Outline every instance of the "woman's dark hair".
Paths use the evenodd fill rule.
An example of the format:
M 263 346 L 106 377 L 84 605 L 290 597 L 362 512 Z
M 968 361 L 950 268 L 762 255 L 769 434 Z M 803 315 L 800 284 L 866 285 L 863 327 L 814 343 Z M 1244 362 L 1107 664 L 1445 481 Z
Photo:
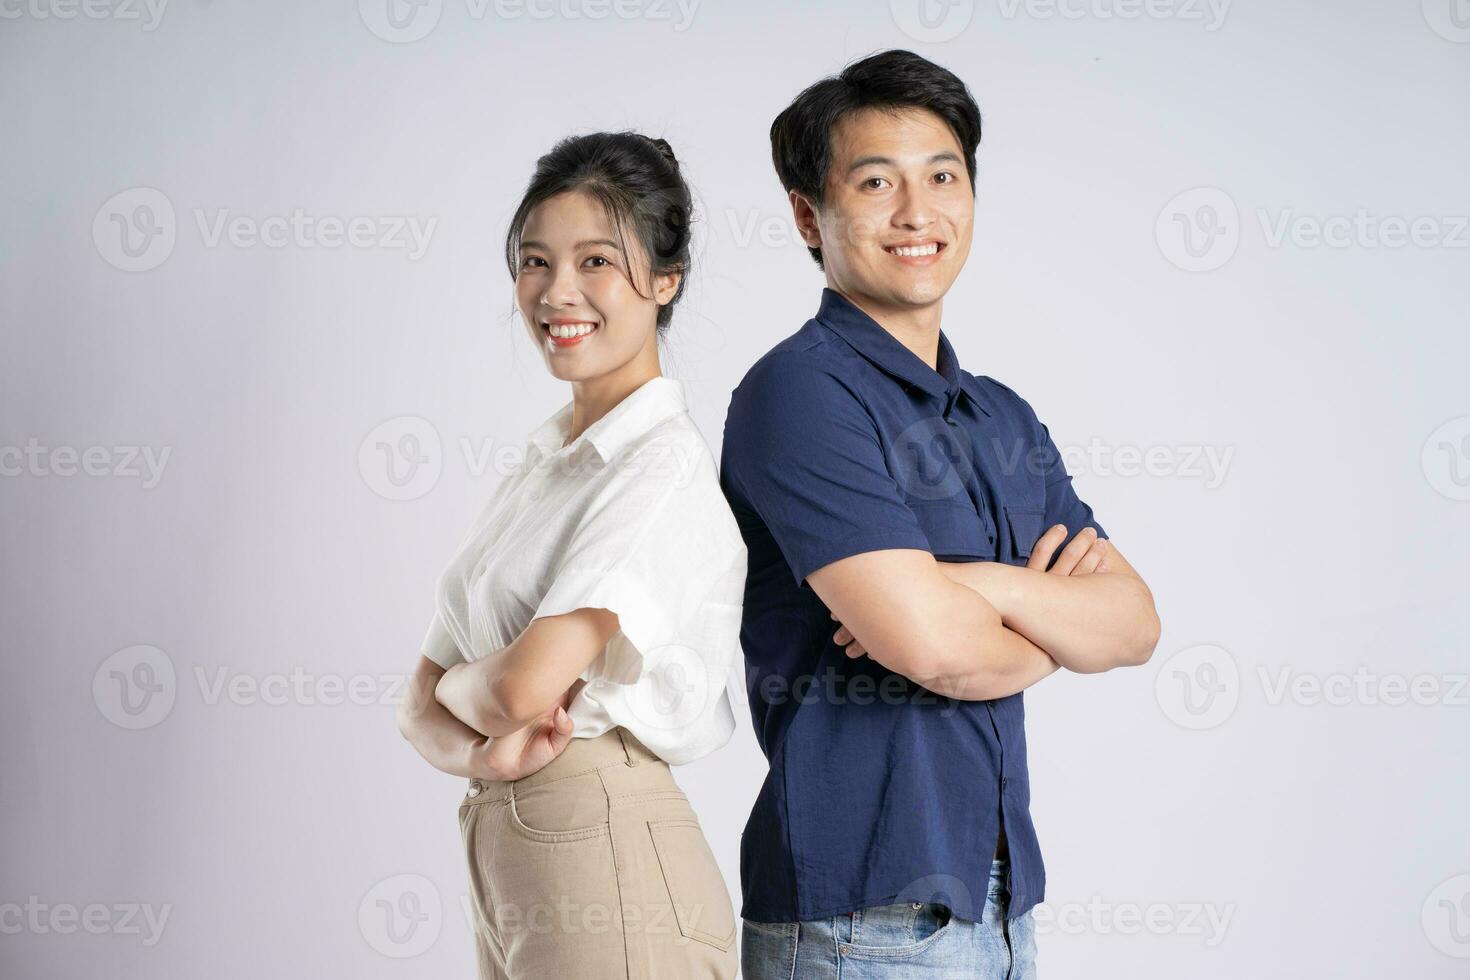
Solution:
M 847 66 L 841 73 L 822 79 L 801 92 L 791 104 L 775 118 L 770 130 L 773 163 L 785 190 L 796 191 L 818 206 L 822 203 L 826 177 L 831 164 L 833 129 L 844 116 L 868 108 L 887 110 L 927 109 L 945 120 L 963 150 L 973 195 L 975 188 L 975 156 L 982 135 L 980 110 L 966 85 L 951 72 L 908 50 L 894 49 L 874 54 Z M 819 267 L 823 264 L 820 248 L 808 248 Z
M 625 256 L 630 257 L 624 230 L 630 228 L 649 260 L 650 292 L 646 294 L 634 284 L 640 295 L 652 295 L 652 277 L 673 272 L 682 273 L 675 296 L 657 313 L 656 328 L 663 332 L 672 318 L 674 305 L 683 293 L 689 268 L 692 209 L 691 192 L 683 178 L 674 152 L 666 141 L 627 131 L 595 133 L 564 138 L 539 160 L 522 199 L 510 223 L 505 245 L 506 263 L 513 279 L 520 269 L 520 240 L 531 211 L 545 200 L 570 190 L 589 194 L 603 205 Z

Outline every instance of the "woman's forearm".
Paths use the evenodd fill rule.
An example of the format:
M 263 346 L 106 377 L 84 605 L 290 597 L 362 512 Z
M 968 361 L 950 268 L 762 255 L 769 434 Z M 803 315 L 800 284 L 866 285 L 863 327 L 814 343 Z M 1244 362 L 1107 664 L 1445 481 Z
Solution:
M 466 777 L 476 775 L 470 767 L 476 749 L 483 748 L 488 740 L 483 734 L 462 722 L 435 698 L 433 688 L 422 682 L 410 683 L 410 693 L 398 708 L 398 726 L 402 735 L 430 765 L 449 774 Z

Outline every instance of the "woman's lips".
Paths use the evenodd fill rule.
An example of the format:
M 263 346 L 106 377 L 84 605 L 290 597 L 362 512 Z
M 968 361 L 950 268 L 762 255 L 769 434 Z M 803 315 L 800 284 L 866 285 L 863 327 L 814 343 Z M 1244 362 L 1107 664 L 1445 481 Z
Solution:
M 542 328 L 551 346 L 557 350 L 577 346 L 597 332 L 599 325 L 589 321 L 553 321 L 541 323 Z

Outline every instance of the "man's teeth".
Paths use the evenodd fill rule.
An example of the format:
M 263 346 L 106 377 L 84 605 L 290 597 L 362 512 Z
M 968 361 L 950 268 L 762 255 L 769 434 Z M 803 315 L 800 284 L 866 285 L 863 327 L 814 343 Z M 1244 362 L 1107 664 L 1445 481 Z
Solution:
M 548 324 L 548 330 L 553 337 L 568 338 L 585 335 L 596 329 L 595 325 L 590 323 L 580 323 L 578 324 Z
M 904 247 L 893 247 L 888 250 L 892 253 L 900 256 L 909 257 L 914 257 L 931 255 L 936 254 L 939 249 L 939 243 L 931 243 L 922 246 Z

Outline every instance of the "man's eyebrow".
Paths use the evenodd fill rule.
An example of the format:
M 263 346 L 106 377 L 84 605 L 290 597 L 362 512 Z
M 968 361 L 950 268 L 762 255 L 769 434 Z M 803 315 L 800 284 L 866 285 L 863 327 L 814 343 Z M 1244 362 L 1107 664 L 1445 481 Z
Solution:
M 849 174 L 867 166 L 875 165 L 892 167 L 897 166 L 896 161 L 889 157 L 873 155 L 856 158 L 848 169 Z M 941 151 L 928 158 L 925 165 L 930 165 L 941 162 L 961 162 L 959 157 L 951 151 Z
M 580 249 L 595 245 L 605 245 L 616 250 L 620 249 L 618 243 L 609 239 L 592 239 L 577 242 L 573 248 Z M 543 250 L 550 251 L 549 246 L 538 240 L 524 240 L 520 243 L 522 248 L 538 248 Z

